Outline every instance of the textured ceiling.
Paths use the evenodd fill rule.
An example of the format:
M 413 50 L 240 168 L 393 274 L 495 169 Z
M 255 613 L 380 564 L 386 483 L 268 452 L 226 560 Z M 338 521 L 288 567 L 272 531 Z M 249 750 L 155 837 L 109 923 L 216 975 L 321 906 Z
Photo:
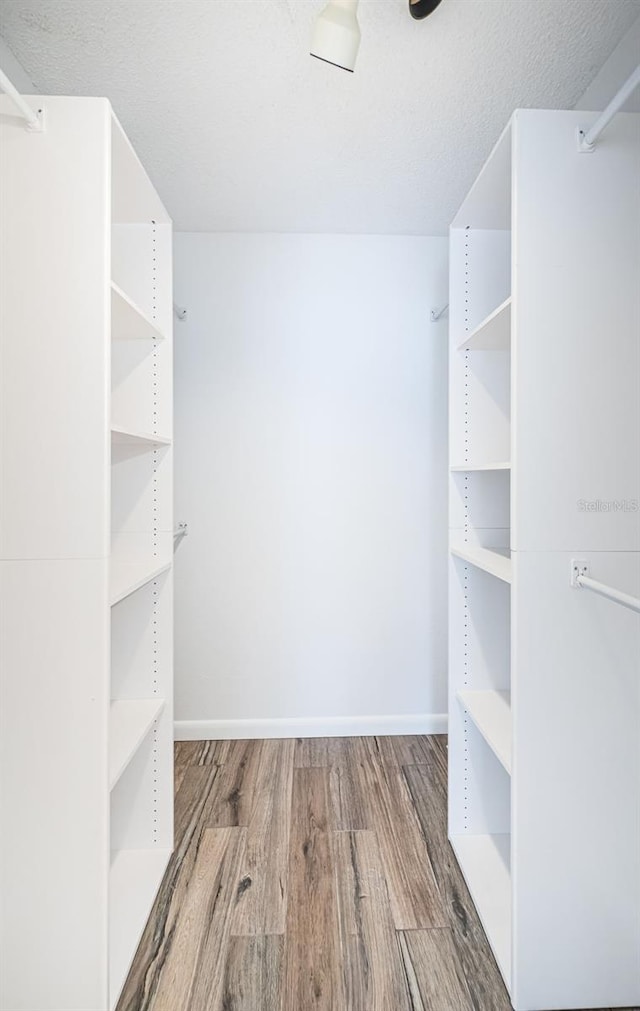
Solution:
M 515 107 L 572 107 L 640 11 L 640 0 L 444 0 L 433 15 L 421 23 L 410 19 L 406 0 L 360 0 L 362 42 L 356 72 L 351 75 L 308 57 L 311 26 L 325 0 L 0 0 L 0 32 L 42 92 L 108 96 L 179 229 L 217 231 L 301 231 L 442 234 L 508 117 Z

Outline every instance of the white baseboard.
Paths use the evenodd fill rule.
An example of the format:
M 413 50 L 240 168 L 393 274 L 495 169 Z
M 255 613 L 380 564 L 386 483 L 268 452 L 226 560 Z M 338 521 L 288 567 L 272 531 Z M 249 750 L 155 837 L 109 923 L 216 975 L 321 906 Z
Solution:
M 303 737 L 329 737 L 386 735 L 443 734 L 447 732 L 448 717 L 445 713 L 387 716 L 335 717 L 309 717 L 274 719 L 180 720 L 174 722 L 174 737 L 176 741 L 255 739 L 267 738 L 276 739 Z

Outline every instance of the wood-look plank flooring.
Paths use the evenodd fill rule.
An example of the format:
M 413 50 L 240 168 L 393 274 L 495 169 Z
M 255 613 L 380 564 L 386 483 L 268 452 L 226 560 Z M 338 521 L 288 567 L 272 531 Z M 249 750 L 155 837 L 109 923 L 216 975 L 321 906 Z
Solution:
M 187 742 L 176 744 L 176 847 L 116 1011 L 510 1011 L 511 1004 L 446 836 L 446 737 L 375 737 L 284 741 Z

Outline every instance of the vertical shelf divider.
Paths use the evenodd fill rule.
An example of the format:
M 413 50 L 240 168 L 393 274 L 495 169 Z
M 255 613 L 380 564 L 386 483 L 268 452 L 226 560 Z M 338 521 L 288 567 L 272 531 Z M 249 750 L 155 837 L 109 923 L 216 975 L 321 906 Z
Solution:
M 636 182 L 640 154 L 640 114 L 618 113 L 592 154 L 581 154 L 576 138 L 589 124 L 583 112 L 516 110 L 453 221 L 450 230 L 449 837 L 515 1010 L 640 1006 L 640 927 L 636 885 L 640 880 L 640 829 L 636 800 L 640 793 L 640 694 L 637 689 L 640 624 L 621 607 L 570 588 L 571 559 L 592 559 L 600 580 L 640 595 L 640 424 L 638 320 L 640 316 L 640 191 Z
M 3 854 L 0 864 L 0 1009 L 31 1008 L 41 1011 L 114 1011 L 173 847 L 172 300 L 171 221 L 106 99 L 37 95 L 47 128 L 36 135 L 24 130 L 7 97 L 0 94 L 0 184 L 5 194 L 0 240 L 0 429 L 3 433 L 1 468 L 0 583 L 4 628 L 0 637 L 0 735 L 6 760 L 0 762 L 0 816 Z

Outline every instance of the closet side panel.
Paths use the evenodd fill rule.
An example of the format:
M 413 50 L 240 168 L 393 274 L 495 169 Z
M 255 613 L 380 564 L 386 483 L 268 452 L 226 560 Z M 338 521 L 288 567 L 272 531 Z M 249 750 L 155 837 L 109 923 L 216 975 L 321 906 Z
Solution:
M 640 115 L 619 114 L 608 126 L 591 154 L 578 153 L 577 129 L 594 119 L 586 113 L 526 110 L 515 113 L 514 295 L 512 325 L 513 402 L 512 543 L 513 550 L 640 551 L 640 183 Z
M 108 831 L 108 770 L 107 751 L 109 624 L 107 561 L 0 561 L 0 895 L 0 1007 L 5 1011 L 80 1011 L 107 1006 L 107 889 L 109 862 Z
M 29 133 L 5 96 L 0 99 L 0 416 L 0 558 L 101 558 L 109 553 L 109 340 L 110 336 L 109 107 L 105 99 L 44 98 L 45 128 L 42 133 Z
M 610 601 L 569 585 L 571 552 L 518 552 L 513 555 L 512 710 L 514 727 L 512 777 L 514 931 L 513 996 L 515 1009 L 539 1009 L 627 1007 L 640 1005 L 640 616 Z M 598 552 L 598 579 L 640 596 L 640 554 L 619 552 Z

